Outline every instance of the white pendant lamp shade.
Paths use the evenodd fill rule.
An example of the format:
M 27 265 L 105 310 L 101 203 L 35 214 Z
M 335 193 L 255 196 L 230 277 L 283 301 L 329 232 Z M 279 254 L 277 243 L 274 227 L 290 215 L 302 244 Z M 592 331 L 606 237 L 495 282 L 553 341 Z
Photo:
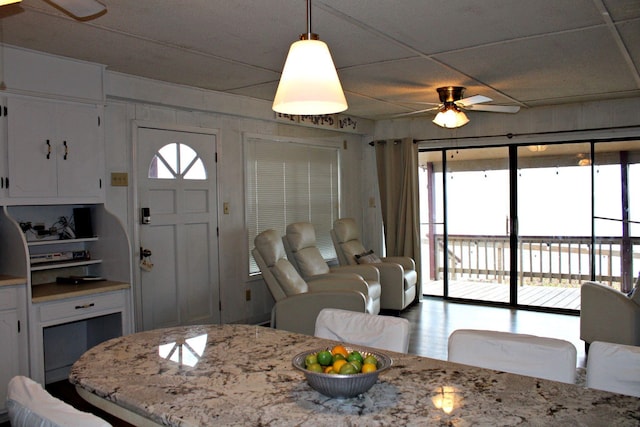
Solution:
M 470 122 L 465 113 L 459 110 L 454 107 L 451 107 L 439 112 L 433 120 L 433 123 L 445 128 L 455 128 L 460 127 Z
M 348 106 L 328 47 L 323 41 L 306 39 L 295 42 L 291 45 L 282 73 L 273 104 L 273 110 L 280 113 L 296 115 L 317 115 L 337 113 L 346 110 Z
M 18 3 L 22 1 L 23 0 L 0 0 L 0 6 L 9 5 L 9 4 Z

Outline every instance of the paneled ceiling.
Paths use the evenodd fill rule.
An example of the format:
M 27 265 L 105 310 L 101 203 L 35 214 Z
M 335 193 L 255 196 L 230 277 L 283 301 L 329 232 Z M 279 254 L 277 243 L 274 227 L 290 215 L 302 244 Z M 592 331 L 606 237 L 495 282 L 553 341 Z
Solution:
M 495 105 L 518 105 L 524 108 L 585 101 L 640 97 L 640 1 L 636 0 L 313 0 L 312 30 L 329 45 L 349 103 L 348 114 L 376 120 L 424 108 L 416 102 L 438 102 L 437 87 L 448 85 L 466 86 L 466 95 L 481 94 L 492 98 Z M 109 70 L 175 83 L 272 101 L 288 48 L 306 29 L 306 4 L 305 0 L 99 0 L 107 6 L 107 13 L 93 20 L 78 22 L 43 0 L 24 0 L 21 4 L 0 8 L 1 38 L 5 43 L 60 55 L 105 64 Z

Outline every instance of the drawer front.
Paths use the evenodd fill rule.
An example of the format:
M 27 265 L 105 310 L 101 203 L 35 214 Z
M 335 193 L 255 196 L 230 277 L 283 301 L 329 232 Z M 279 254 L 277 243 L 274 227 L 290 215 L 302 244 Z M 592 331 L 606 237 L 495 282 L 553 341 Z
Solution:
M 0 287 L 0 310 L 12 309 L 16 309 L 17 305 L 17 289 L 14 287 Z
M 42 303 L 39 309 L 39 317 L 41 322 L 46 322 L 54 320 L 86 315 L 90 317 L 94 313 L 100 312 L 105 310 L 124 307 L 125 303 L 125 297 L 123 291 L 110 294 L 100 294 L 49 303 Z

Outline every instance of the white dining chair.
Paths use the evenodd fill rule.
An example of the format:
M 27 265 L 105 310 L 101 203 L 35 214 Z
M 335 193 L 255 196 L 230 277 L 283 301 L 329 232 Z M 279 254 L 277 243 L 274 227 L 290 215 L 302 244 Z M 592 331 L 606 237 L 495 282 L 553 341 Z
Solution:
M 449 336 L 448 345 L 448 360 L 453 362 L 512 373 L 558 381 L 566 383 L 575 383 L 576 374 L 577 352 L 575 346 L 569 342 L 564 340 L 515 333 L 483 330 L 461 329 L 455 331 Z
M 375 315 L 338 309 L 325 308 L 320 311 L 317 317 L 314 336 L 342 342 L 348 344 L 360 345 L 403 353 L 408 353 L 410 325 L 408 320 L 403 318 L 381 315 Z
M 8 384 L 7 405 L 11 427 L 111 427 L 109 423 L 93 414 L 79 411 L 72 406 L 50 395 L 40 384 L 25 376 L 14 376 Z
M 640 397 L 640 346 L 635 346 L 597 341 L 591 343 L 587 359 L 586 378 L 586 387 L 597 389 L 623 394 Z

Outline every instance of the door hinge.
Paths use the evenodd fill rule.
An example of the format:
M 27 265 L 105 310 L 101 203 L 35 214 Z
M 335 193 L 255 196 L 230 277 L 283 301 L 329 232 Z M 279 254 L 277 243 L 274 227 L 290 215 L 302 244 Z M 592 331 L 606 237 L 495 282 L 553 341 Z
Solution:
M 99 116 L 97 117 L 98 121 L 98 127 L 102 126 L 101 125 L 101 117 Z
M 219 311 L 221 312 L 222 311 L 222 307 L 221 300 L 219 300 L 219 305 L 218 303 L 219 307 Z
M 219 153 L 215 152 L 215 161 L 217 164 L 218 160 L 218 154 Z
M 21 333 L 21 324 L 20 320 L 18 320 L 17 325 L 17 329 L 18 333 Z
M 216 227 L 216 236 L 219 237 L 219 227 Z

